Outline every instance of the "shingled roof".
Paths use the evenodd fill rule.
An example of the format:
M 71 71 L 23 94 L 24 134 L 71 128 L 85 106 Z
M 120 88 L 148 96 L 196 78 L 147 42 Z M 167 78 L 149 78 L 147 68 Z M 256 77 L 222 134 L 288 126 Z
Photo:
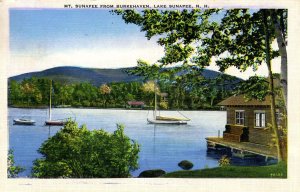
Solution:
M 253 99 L 249 100 L 245 99 L 244 95 L 238 95 L 236 96 L 232 96 L 226 99 L 219 103 L 218 104 L 218 105 L 223 106 L 270 106 L 271 104 L 270 96 L 267 96 L 264 101 L 261 101 Z

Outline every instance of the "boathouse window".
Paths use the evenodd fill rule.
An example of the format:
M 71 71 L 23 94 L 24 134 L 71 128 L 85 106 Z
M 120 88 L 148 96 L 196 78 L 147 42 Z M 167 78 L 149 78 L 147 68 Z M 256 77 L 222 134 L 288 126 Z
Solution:
M 255 127 L 265 127 L 266 125 L 266 115 L 264 111 L 255 111 Z
M 245 114 L 243 110 L 237 110 L 239 111 L 235 111 L 235 118 L 236 116 L 235 120 L 236 119 L 235 123 L 239 125 L 244 125 L 245 118 Z

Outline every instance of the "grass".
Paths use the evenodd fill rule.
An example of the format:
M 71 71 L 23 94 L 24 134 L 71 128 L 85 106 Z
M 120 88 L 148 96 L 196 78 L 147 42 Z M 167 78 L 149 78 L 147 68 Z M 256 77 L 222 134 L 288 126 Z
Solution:
M 228 166 L 224 167 L 210 168 L 199 170 L 185 171 L 181 171 L 171 172 L 164 175 L 161 177 L 172 178 L 287 178 L 287 165 L 285 162 L 281 162 L 281 163 L 273 165 L 265 166 Z

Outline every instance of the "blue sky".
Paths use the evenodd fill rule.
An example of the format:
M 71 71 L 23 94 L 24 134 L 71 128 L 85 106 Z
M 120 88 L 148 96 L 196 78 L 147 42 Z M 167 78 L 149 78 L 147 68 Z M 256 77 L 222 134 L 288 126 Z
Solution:
M 151 63 L 157 61 L 163 54 L 163 48 L 157 45 L 156 40 L 148 41 L 138 26 L 131 24 L 125 24 L 121 17 L 110 13 L 109 10 L 77 9 L 68 10 L 64 9 L 10 9 L 10 43 L 11 59 L 10 70 L 8 70 L 9 76 L 20 74 L 26 72 L 43 70 L 49 68 L 57 66 L 76 66 L 102 68 L 117 68 L 122 67 L 135 66 L 138 59 L 143 58 Z
M 147 61 L 153 63 L 163 56 L 163 48 L 157 45 L 155 39 L 147 40 L 144 32 L 140 32 L 140 28 L 132 24 L 126 24 L 120 16 L 110 13 L 109 10 L 89 9 L 10 9 L 10 63 L 8 72 L 8 76 L 11 76 L 33 71 L 38 71 L 57 66 L 75 66 L 99 68 L 114 68 L 135 66 L 139 58 Z M 229 69 L 226 73 L 246 78 L 254 72 L 244 73 L 240 73 L 235 69 Z M 213 63 L 209 68 L 214 70 L 218 69 Z M 262 69 L 262 72 L 258 71 L 257 74 L 263 74 L 266 69 Z
M 14 51 L 21 51 L 25 48 L 29 50 L 37 48 L 37 46 L 43 46 L 51 51 L 63 50 L 66 48 L 75 48 L 78 46 L 84 46 L 89 47 L 92 40 L 99 39 L 105 40 L 118 37 L 121 35 L 127 37 L 131 35 L 143 37 L 143 34 L 139 32 L 139 28 L 134 25 L 126 25 L 123 21 L 120 16 L 113 15 L 108 11 L 104 10 L 102 11 L 90 9 L 82 10 L 83 9 L 73 10 L 53 9 L 51 10 L 47 9 L 25 10 L 14 9 L 10 11 L 10 35 L 11 49 Z

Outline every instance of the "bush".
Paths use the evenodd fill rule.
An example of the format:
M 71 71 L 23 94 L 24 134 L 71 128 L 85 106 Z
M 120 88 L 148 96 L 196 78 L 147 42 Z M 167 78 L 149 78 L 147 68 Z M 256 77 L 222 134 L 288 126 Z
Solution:
M 19 173 L 23 172 L 25 169 L 23 167 L 17 166 L 15 164 L 13 152 L 14 151 L 10 149 L 8 153 L 7 164 L 7 172 L 8 178 L 13 178 L 17 177 Z
M 178 166 L 185 170 L 189 170 L 193 167 L 193 163 L 187 160 L 185 160 L 181 161 L 179 164 L 178 162 Z
M 66 125 L 52 137 L 44 142 L 38 151 L 43 155 L 43 158 L 35 160 L 32 172 L 33 177 L 44 178 L 103 178 L 130 177 L 130 171 L 138 169 L 138 162 L 139 145 L 124 134 L 124 126 L 120 125 L 117 125 L 117 130 L 113 133 L 109 133 L 102 130 L 94 130 L 90 131 L 84 126 L 79 128 L 76 123 L 72 121 L 68 121 Z
M 75 107 L 82 107 L 82 104 L 78 102 L 75 101 L 71 104 Z
M 164 101 L 165 102 L 160 102 L 159 105 L 161 109 L 168 109 L 168 103 Z
M 91 104 L 88 100 L 84 100 L 82 103 L 83 106 L 86 107 L 90 107 L 91 105 Z
M 231 158 L 227 157 L 227 155 L 222 156 L 219 160 L 219 166 L 222 167 L 229 166 L 230 164 L 230 159 Z
M 159 177 L 167 173 L 163 170 L 161 169 L 155 169 L 153 170 L 146 170 L 140 173 L 138 177 L 149 178 L 155 177 Z

